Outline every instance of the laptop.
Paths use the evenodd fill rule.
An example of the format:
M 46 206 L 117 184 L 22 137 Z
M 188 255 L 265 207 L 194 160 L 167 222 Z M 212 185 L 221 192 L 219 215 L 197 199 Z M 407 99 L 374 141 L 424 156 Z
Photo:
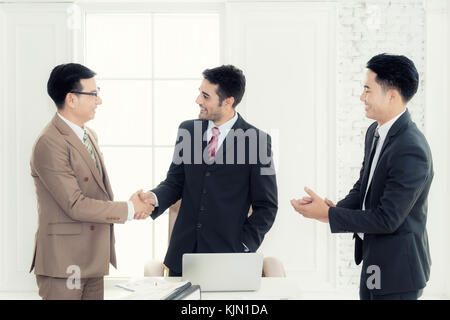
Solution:
M 259 290 L 261 281 L 263 262 L 263 258 L 262 254 L 256 253 L 210 253 L 206 254 L 200 253 L 195 254 L 184 254 L 182 262 L 182 277 L 183 281 L 190 281 L 191 283 L 200 285 L 201 291 L 254 291 Z

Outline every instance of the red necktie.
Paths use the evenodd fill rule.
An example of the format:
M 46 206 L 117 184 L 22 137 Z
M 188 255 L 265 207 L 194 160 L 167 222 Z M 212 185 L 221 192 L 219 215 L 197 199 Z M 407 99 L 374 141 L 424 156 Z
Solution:
M 211 161 L 215 156 L 215 154 L 217 150 L 218 142 L 218 137 L 220 133 L 220 131 L 217 127 L 213 127 L 212 130 L 213 135 L 208 144 L 209 153 L 210 159 Z

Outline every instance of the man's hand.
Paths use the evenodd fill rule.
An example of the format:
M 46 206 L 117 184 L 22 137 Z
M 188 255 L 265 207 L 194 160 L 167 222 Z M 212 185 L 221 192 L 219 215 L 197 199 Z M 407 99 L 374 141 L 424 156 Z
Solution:
M 153 206 L 153 208 L 156 204 L 156 200 L 155 197 L 152 192 L 144 192 L 141 190 L 140 189 L 139 196 L 139 197 L 141 200 L 142 201 Z
M 329 199 L 324 200 L 317 195 L 309 188 L 305 187 L 305 192 L 310 196 L 301 198 L 303 199 L 294 200 L 296 199 L 291 200 L 291 204 L 294 208 L 294 209 L 305 217 L 308 218 L 316 219 L 322 222 L 327 223 L 329 222 L 328 215 L 328 211 L 330 206 L 335 206 Z
M 130 197 L 130 201 L 132 201 L 135 211 L 134 219 L 140 220 L 141 219 L 146 219 L 151 213 L 154 209 L 154 207 L 152 204 L 142 201 L 139 195 L 140 194 L 144 192 L 141 190 L 139 190 Z
M 330 200 L 326 198 L 325 197 L 324 202 L 330 207 L 336 207 L 336 205 Z

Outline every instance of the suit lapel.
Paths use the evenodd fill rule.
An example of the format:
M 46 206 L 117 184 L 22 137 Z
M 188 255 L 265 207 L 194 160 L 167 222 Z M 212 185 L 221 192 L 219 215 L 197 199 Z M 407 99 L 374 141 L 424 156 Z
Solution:
M 209 141 L 208 142 L 207 136 L 208 120 L 203 120 L 202 123 L 202 152 L 204 153 Z M 204 163 L 203 158 L 203 153 L 202 156 L 202 163 Z
M 96 153 L 99 164 L 103 173 L 103 185 L 105 186 L 106 190 L 105 190 L 109 196 L 110 199 L 113 200 L 113 194 L 109 179 L 102 156 L 101 155 L 100 149 L 97 143 L 89 129 L 87 128 L 88 135 L 91 141 Z
M 387 135 L 386 139 L 382 147 L 380 154 L 380 159 L 383 154 L 387 146 L 394 140 L 396 135 L 409 125 L 411 121 L 410 113 L 407 109 L 404 114 L 400 117 L 397 120 L 392 126 L 389 131 Z
M 366 192 L 367 186 L 370 170 L 370 162 L 369 164 L 370 156 L 370 150 L 374 133 L 377 126 L 376 122 L 372 125 L 374 126 L 369 128 L 368 136 L 373 137 L 367 141 L 366 140 L 365 147 L 365 153 L 364 160 L 365 158 L 364 164 L 363 179 L 361 184 L 360 195 L 360 201 L 362 207 L 362 202 L 364 201 L 364 197 Z
M 390 129 L 388 133 L 380 151 L 377 163 L 374 169 L 373 176 L 377 175 L 376 174 L 376 171 L 383 155 L 386 149 L 392 142 L 395 138 L 396 135 L 409 125 L 411 118 L 408 110 L 406 110 L 402 116 L 397 119 Z M 370 187 L 367 190 L 367 186 L 370 170 L 370 163 L 365 164 L 364 172 L 361 191 L 361 205 L 364 200 L 364 197 L 366 193 L 366 188 L 369 195 Z M 365 159 L 369 159 L 370 155 L 370 147 L 366 149 Z M 375 124 L 370 136 L 373 136 L 376 126 Z M 370 141 L 368 145 L 370 146 Z M 372 182 L 373 178 L 372 176 Z
M 227 144 L 227 141 L 229 141 L 229 139 L 235 138 L 235 131 L 239 129 L 241 129 L 245 131 L 246 127 L 244 125 L 245 123 L 243 119 L 238 112 L 238 118 L 227 135 L 223 142 L 221 148 L 225 145 L 224 154 L 224 158 L 227 151 L 229 151 L 229 150 L 237 147 L 237 142 L 231 143 Z
M 235 136 L 235 132 L 237 129 L 241 129 L 245 130 L 246 128 L 244 124 L 245 124 L 245 122 L 238 112 L 238 118 L 234 124 L 231 129 L 227 134 L 224 140 L 219 148 L 216 153 L 220 158 L 218 163 L 226 163 L 226 156 L 227 152 L 230 152 L 230 149 L 236 149 L 237 147 L 237 142 L 235 141 L 231 142 L 230 139 L 235 139 L 236 135 Z
M 53 119 L 52 122 L 63 135 L 65 140 L 71 145 L 79 152 L 86 164 L 89 168 L 97 183 L 102 190 L 109 196 L 108 192 L 106 190 L 103 182 L 93 160 L 89 154 L 81 140 L 77 137 L 74 131 L 56 114 Z

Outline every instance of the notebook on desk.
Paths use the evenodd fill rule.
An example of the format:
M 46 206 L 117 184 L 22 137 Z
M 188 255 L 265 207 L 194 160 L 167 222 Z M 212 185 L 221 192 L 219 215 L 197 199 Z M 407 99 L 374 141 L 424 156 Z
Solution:
M 259 289 L 261 281 L 263 262 L 263 256 L 258 253 L 211 253 L 207 254 L 184 254 L 182 262 L 182 279 L 190 281 L 194 284 L 200 285 L 202 291 L 254 291 Z

